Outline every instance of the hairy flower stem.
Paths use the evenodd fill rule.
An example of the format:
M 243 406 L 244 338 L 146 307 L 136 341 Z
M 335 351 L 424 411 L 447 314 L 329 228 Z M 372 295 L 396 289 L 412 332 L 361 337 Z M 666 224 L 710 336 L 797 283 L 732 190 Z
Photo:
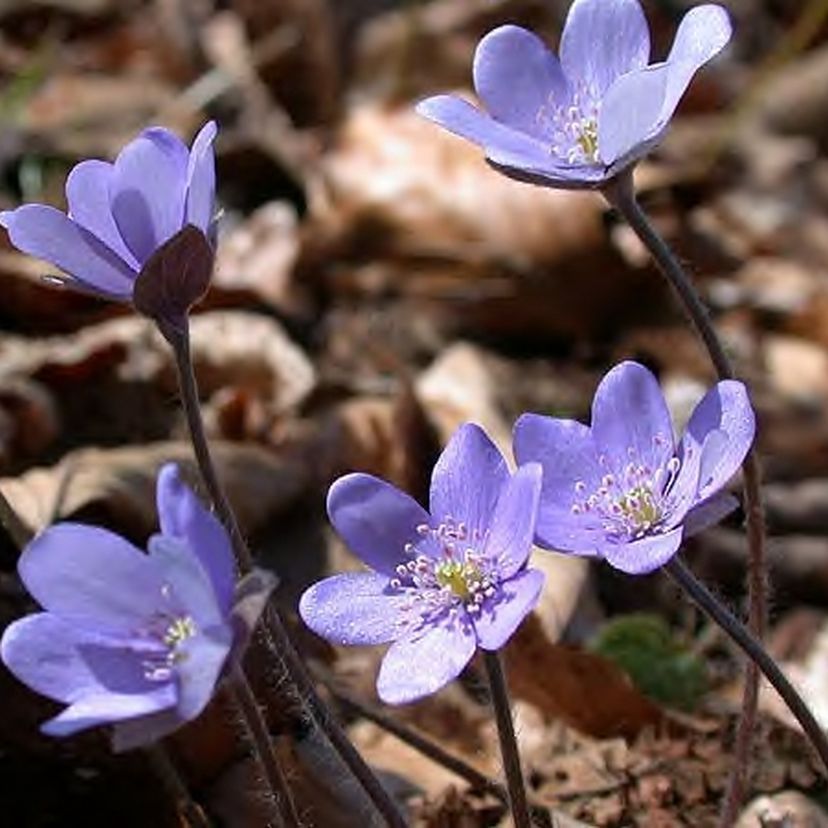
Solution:
M 145 748 L 145 752 L 154 770 L 162 781 L 169 794 L 173 798 L 180 813 L 186 820 L 185 824 L 191 828 L 211 828 L 211 823 L 204 811 L 191 797 L 184 781 L 178 772 L 167 751 L 158 743 Z
M 711 619 L 715 621 L 758 667 L 782 698 L 798 722 L 828 771 L 828 739 L 809 708 L 774 660 L 747 628 L 736 619 L 693 574 L 687 566 L 676 556 L 662 568 Z
M 344 764 L 356 779 L 383 818 L 391 828 L 406 828 L 405 822 L 393 800 L 350 742 L 317 693 L 313 682 L 291 640 L 277 610 L 271 604 L 265 611 L 264 632 L 270 652 L 283 663 L 290 679 L 294 695 L 306 705 L 312 717 Z M 180 393 L 198 466 L 206 487 L 220 519 L 230 533 L 240 570 L 246 574 L 252 567 L 252 556 L 242 535 L 228 499 L 218 479 L 207 440 L 201 415 L 197 385 L 191 358 L 188 327 L 171 329 L 165 327 L 160 330 L 173 348 L 178 374 Z
M 515 828 L 531 828 L 531 823 L 524 781 L 516 739 L 506 683 L 500 657 L 497 652 L 483 651 L 483 655 L 491 693 L 508 792 L 508 797 Z
M 697 332 L 702 340 L 721 380 L 735 378 L 734 370 L 713 326 L 706 308 L 691 281 L 666 243 L 656 231 L 641 208 L 635 196 L 632 171 L 628 169 L 603 190 L 605 197 L 624 217 L 655 260 L 660 269 L 678 295 Z M 767 625 L 768 601 L 766 546 L 759 465 L 755 451 L 751 448 L 742 465 L 748 547 L 748 622 L 751 632 L 760 640 L 764 637 Z M 757 715 L 759 671 L 752 661 L 747 666 L 741 714 L 736 736 L 735 756 L 721 821 L 722 826 L 732 824 L 743 800 Z
M 261 710 L 250 685 L 241 667 L 237 665 L 233 670 L 231 691 L 234 699 L 242 713 L 243 720 L 254 749 L 257 760 L 262 768 L 276 808 L 281 816 L 281 821 L 285 828 L 298 828 L 301 824 L 290 789 L 275 752 L 269 732 Z

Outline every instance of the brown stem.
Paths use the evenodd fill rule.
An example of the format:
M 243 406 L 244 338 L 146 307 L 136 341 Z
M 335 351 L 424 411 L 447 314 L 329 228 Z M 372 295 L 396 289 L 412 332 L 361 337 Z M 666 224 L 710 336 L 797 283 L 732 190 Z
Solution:
M 693 284 L 666 243 L 649 221 L 636 199 L 631 169 L 619 176 L 604 189 L 604 196 L 624 217 L 653 257 L 659 268 L 679 297 L 686 312 L 703 342 L 721 380 L 734 378 L 734 370 L 711 321 L 707 310 Z M 761 476 L 755 451 L 751 449 L 742 464 L 748 547 L 748 627 L 760 641 L 765 635 L 768 611 L 767 559 L 761 487 Z M 757 716 L 759 671 L 750 661 L 747 666 L 740 718 L 737 730 L 734 763 L 725 797 L 721 820 L 721 826 L 733 824 L 744 797 Z

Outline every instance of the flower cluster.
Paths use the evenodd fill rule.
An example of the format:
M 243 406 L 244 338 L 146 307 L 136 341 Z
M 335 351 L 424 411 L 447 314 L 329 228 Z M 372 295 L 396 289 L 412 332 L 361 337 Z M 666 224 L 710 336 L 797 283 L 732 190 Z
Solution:
M 26 547 L 17 566 L 24 585 L 45 610 L 9 624 L 0 641 L 0 657 L 9 670 L 34 691 L 67 705 L 65 710 L 42 726 L 43 733 L 63 737 L 93 726 L 113 724 L 113 746 L 117 751 L 151 743 L 198 716 L 207 705 L 230 659 L 238 657 L 272 587 L 271 579 L 259 571 L 235 587 L 234 560 L 227 532 L 181 480 L 177 467 L 168 464 L 158 474 L 157 495 L 161 532 L 150 539 L 148 555 L 109 530 L 77 524 L 59 524 L 42 532 Z
M 0 214 L 0 225 L 6 228 L 13 244 L 22 251 L 46 260 L 70 276 L 69 285 L 120 301 L 131 300 L 136 279 L 151 256 L 166 242 L 188 225 L 195 227 L 209 238 L 213 236 L 215 175 L 213 147 L 217 127 L 210 121 L 199 131 L 190 150 L 172 131 L 156 127 L 145 130 L 122 150 L 113 163 L 96 160 L 83 161 L 72 169 L 66 183 L 67 215 L 50 206 L 30 204 Z
M 457 431 L 436 464 L 431 482 L 430 514 L 410 497 L 384 481 L 366 474 L 350 474 L 333 483 L 327 500 L 331 522 L 353 551 L 374 571 L 335 575 L 306 590 L 300 602 L 300 615 L 314 631 L 338 644 L 377 644 L 394 642 L 384 657 L 377 684 L 380 697 L 390 703 L 408 702 L 436 691 L 458 675 L 478 648 L 499 650 L 537 601 L 543 584 L 542 572 L 525 567 L 532 545 L 541 480 L 539 465 L 528 462 L 511 475 L 500 452 L 478 426 L 469 423 Z
M 473 70 L 475 89 L 485 111 L 454 95 L 439 95 L 422 101 L 417 108 L 420 114 L 482 147 L 489 161 L 508 175 L 548 186 L 567 188 L 599 188 L 641 157 L 661 139 L 676 108 L 695 72 L 728 44 L 732 30 L 726 10 L 716 5 L 701 5 L 686 13 L 666 61 L 649 65 L 650 47 L 649 30 L 638 0 L 575 0 L 570 8 L 560 43 L 560 61 L 534 33 L 513 25 L 502 26 L 486 35 L 477 46 Z

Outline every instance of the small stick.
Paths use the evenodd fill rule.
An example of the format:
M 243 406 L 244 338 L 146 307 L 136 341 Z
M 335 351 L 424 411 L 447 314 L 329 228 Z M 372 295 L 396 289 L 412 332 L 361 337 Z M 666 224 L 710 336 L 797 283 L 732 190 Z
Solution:
M 211 828 L 211 823 L 202 808 L 193 800 L 185 783 L 176 768 L 168 752 L 160 742 L 144 748 L 153 768 L 162 781 L 191 828 Z

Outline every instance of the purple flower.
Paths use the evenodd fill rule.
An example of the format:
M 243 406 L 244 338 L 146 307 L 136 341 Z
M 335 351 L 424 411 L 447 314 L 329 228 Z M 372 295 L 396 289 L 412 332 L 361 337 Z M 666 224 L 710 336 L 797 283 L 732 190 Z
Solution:
M 134 283 L 144 264 L 161 245 L 190 223 L 212 237 L 215 179 L 213 144 L 217 127 L 210 121 L 198 133 L 190 150 L 173 132 L 159 127 L 146 129 L 120 152 L 113 164 L 98 160 L 83 161 L 70 172 L 66 185 L 68 216 L 50 206 L 31 204 L 0 214 L 0 224 L 6 228 L 13 244 L 22 251 L 48 261 L 69 275 L 74 286 L 115 300 L 130 301 Z
M 641 157 L 660 140 L 684 92 L 697 69 L 718 53 L 729 41 L 731 28 L 727 12 L 718 5 L 702 5 L 690 10 L 682 20 L 667 60 L 648 66 L 650 53 L 649 30 L 638 0 L 574 0 L 560 40 L 560 62 L 534 33 L 510 24 L 489 32 L 477 46 L 473 69 L 475 89 L 486 111 L 481 111 L 459 97 L 444 94 L 420 102 L 417 112 L 482 147 L 489 161 L 509 176 L 548 186 L 568 188 L 598 188 Z
M 695 408 L 680 443 L 675 445 L 670 415 L 656 379 L 645 367 L 631 361 L 614 366 L 600 383 L 593 402 L 591 427 L 569 420 L 526 414 L 517 421 L 514 438 L 515 453 L 520 463 L 535 461 L 543 466 L 543 482 L 536 533 L 538 544 L 551 549 L 604 558 L 614 567 L 630 574 L 647 573 L 663 565 L 676 553 L 683 539 L 720 520 L 737 505 L 736 499 L 721 490 L 743 462 L 754 437 L 755 419 L 744 385 L 730 379 L 716 384 Z
M 259 573 L 253 576 L 258 594 L 253 601 L 249 584 L 240 583 L 235 595 L 244 594 L 244 599 L 234 603 L 234 561 L 227 533 L 178 476 L 177 467 L 168 464 L 160 472 L 156 491 L 162 532 L 151 538 L 147 555 L 116 534 L 90 526 L 65 522 L 45 530 L 26 547 L 17 566 L 26 588 L 45 610 L 10 624 L 0 641 L 0 656 L 10 671 L 33 690 L 68 706 L 41 727 L 45 734 L 63 737 L 93 726 L 112 724 L 114 749 L 122 750 L 152 742 L 198 716 L 210 700 L 228 659 L 245 641 L 246 629 L 261 609 L 272 584 Z
M 328 496 L 328 511 L 333 525 L 355 553 L 375 571 L 335 575 L 312 586 L 302 596 L 299 613 L 311 629 L 336 644 L 369 645 L 394 642 L 383 659 L 377 683 L 380 698 L 389 703 L 405 703 L 437 691 L 460 673 L 479 646 L 490 651 L 502 647 L 537 601 L 543 584 L 543 574 L 525 567 L 531 548 L 541 483 L 540 466 L 530 462 L 511 475 L 499 451 L 478 425 L 466 424 L 457 431 L 436 464 L 431 481 L 430 514 L 406 494 L 380 479 L 364 474 L 349 474 L 334 482 Z

